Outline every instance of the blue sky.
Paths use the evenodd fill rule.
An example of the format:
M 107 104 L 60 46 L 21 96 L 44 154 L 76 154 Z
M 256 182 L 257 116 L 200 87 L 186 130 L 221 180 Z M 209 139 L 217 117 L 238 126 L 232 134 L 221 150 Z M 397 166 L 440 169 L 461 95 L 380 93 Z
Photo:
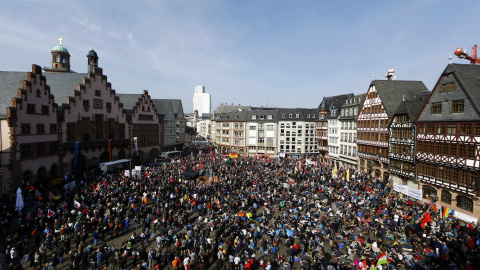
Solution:
M 365 94 L 374 73 L 376 79 L 383 79 L 388 69 L 393 68 L 399 80 L 422 80 L 430 91 L 457 47 L 470 48 L 480 41 L 477 23 L 480 2 L 474 1 L 278 1 L 228 0 L 160 1 L 156 0 L 138 1 L 73 1 L 31 0 L 3 2 L 0 12 L 0 71 L 30 71 L 32 64 L 50 66 L 52 48 L 58 44 L 57 40 L 61 35 L 71 55 L 72 70 L 86 72 L 86 54 L 93 47 L 100 57 L 99 63 L 117 93 L 141 93 L 145 88 L 153 98 L 174 98 L 182 100 L 185 112 L 191 112 L 194 87 L 202 83 L 212 96 L 212 110 L 222 103 L 259 106 L 300 107 L 312 108 L 318 106 L 324 96 L 346 93 Z M 454 57 L 453 62 L 469 63 Z

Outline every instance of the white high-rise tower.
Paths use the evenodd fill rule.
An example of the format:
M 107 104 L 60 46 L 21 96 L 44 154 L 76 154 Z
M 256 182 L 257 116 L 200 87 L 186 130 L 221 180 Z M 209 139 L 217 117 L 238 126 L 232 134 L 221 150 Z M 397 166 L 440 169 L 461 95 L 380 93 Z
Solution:
M 193 112 L 198 111 L 198 115 L 200 118 L 204 114 L 210 114 L 211 112 L 211 98 L 210 94 L 206 93 L 205 92 L 205 87 L 202 85 L 198 85 L 195 87 L 195 91 L 193 99 Z

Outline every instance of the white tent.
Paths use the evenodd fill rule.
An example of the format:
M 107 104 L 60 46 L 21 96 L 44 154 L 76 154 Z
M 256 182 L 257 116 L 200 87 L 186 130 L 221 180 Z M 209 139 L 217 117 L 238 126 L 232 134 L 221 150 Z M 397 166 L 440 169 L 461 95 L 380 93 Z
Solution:
M 16 194 L 17 192 L 16 202 L 15 211 L 20 211 L 24 208 L 24 204 L 22 194 L 22 192 L 20 188 L 18 188 Z

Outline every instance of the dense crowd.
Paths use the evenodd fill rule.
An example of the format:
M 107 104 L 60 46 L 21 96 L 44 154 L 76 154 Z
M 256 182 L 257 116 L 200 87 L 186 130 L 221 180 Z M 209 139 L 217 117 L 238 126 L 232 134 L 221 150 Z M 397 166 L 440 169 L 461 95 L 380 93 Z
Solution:
M 379 269 L 475 269 L 480 265 L 479 228 L 448 215 L 444 217 L 441 209 L 428 204 L 407 201 L 391 189 L 390 184 L 356 171 L 338 168 L 338 172 L 326 164 L 308 164 L 301 159 L 240 157 L 234 160 L 215 153 L 201 154 L 194 156 L 186 156 L 170 162 L 144 168 L 138 177 L 124 177 L 122 172 L 97 175 L 93 173 L 76 178 L 76 187 L 69 191 L 62 190 L 57 198 L 48 198 L 49 191 L 46 187 L 22 185 L 25 206 L 19 213 L 14 212 L 15 195 L 4 201 L 0 207 L 2 220 L 0 234 L 3 240 L 0 258 L 0 267 L 44 269 L 87 269 L 209 269 L 370 269 L 373 264 Z M 185 175 L 192 171 L 199 171 L 200 177 L 190 178 Z

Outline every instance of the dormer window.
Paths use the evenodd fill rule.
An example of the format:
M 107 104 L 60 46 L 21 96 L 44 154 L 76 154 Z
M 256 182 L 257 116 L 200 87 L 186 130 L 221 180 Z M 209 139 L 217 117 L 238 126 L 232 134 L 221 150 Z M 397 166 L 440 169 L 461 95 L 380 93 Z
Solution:
M 282 118 L 285 118 L 287 116 L 284 114 L 282 114 Z
M 268 115 L 267 119 L 268 117 L 268 120 L 272 120 L 273 118 L 273 116 L 272 115 Z
M 300 114 L 296 114 L 296 118 L 299 118 L 300 116 Z
M 294 116 L 291 114 L 289 114 L 289 118 L 292 118 Z
M 252 120 L 256 120 L 256 115 L 252 115 Z

